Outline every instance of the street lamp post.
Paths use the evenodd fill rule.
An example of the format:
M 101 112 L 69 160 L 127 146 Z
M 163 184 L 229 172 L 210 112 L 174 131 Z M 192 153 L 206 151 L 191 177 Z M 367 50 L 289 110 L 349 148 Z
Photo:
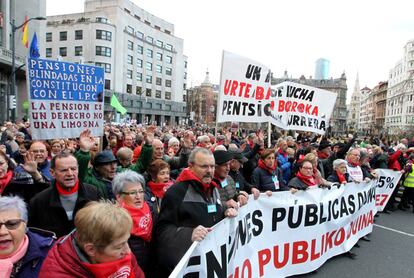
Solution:
M 27 23 L 32 20 L 46 20 L 46 18 L 44 17 L 32 17 L 20 25 L 18 26 L 15 25 L 15 19 L 14 19 L 10 22 L 11 26 L 11 39 L 12 61 L 11 80 L 11 84 L 10 93 L 7 97 L 7 102 L 9 102 L 9 95 L 15 95 L 16 97 L 15 85 L 16 81 L 15 62 L 15 32 L 21 28 Z M 15 108 L 14 108 L 11 114 L 13 122 L 15 119 Z M 9 119 L 9 111 L 7 111 L 7 119 Z

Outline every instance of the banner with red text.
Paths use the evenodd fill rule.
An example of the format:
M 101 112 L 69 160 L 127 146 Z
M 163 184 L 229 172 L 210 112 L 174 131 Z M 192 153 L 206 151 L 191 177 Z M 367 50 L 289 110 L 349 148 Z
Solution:
M 324 134 L 329 126 L 329 121 L 336 101 L 337 95 L 336 93 L 301 84 L 285 81 L 273 87 L 276 96 L 273 110 L 271 110 L 272 123 L 280 128 L 290 130 L 296 130 L 314 132 L 320 134 Z
M 169 277 L 220 277 L 224 278 L 233 277 L 283 277 L 305 273 L 315 270 L 330 258 L 350 250 L 361 237 L 371 232 L 373 227 L 373 219 L 376 212 L 375 201 L 376 182 L 371 182 L 358 184 L 350 183 L 339 188 L 325 189 L 315 188 L 293 194 L 289 192 L 278 192 L 269 197 L 262 194 L 258 200 L 253 200 L 251 195 L 247 205 L 241 208 L 237 217 L 231 219 L 227 218 L 216 225 L 203 241 L 194 243 Z
M 270 84 L 271 78 L 271 73 L 270 69 L 260 63 L 245 57 L 225 51 L 223 51 L 222 67 L 220 89 L 217 116 L 217 122 L 265 122 L 270 121 L 265 111 L 268 111 L 271 104 L 271 88 Z
M 49 60 L 28 58 L 27 63 L 27 81 L 29 101 L 29 114 L 32 138 L 37 140 L 41 139 L 70 138 L 78 137 L 81 131 L 87 128 L 91 130 L 93 136 L 103 136 L 103 126 L 104 72 L 103 68 L 93 66 Z
M 375 169 L 376 174 L 377 172 L 378 178 L 374 181 L 376 181 L 376 205 L 378 211 L 383 211 L 391 196 L 393 192 L 396 188 L 399 181 L 403 174 L 399 171 L 395 171 L 387 169 Z

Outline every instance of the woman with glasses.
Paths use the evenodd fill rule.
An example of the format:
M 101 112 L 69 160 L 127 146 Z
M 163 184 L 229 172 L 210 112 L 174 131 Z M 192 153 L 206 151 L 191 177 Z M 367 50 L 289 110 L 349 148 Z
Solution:
M 0 197 L 0 277 L 20 277 L 24 278 L 37 277 L 43 262 L 46 257 L 49 250 L 52 246 L 54 241 L 54 234 L 50 232 L 33 229 L 27 229 L 26 225 L 27 221 L 27 210 L 26 205 L 22 199 L 16 196 L 14 197 Z
M 103 277 L 141 278 L 145 277 L 128 245 L 128 241 L 132 224 L 131 218 L 127 211 L 110 202 L 97 202 L 93 201 L 83 208 L 76 214 L 74 222 L 76 229 L 68 235 L 58 240 L 48 254 L 44 262 L 39 275 L 40 278 L 61 278 L 78 277 L 76 278 Z
M 152 236 L 153 220 L 153 213 L 148 203 L 144 200 L 145 190 L 145 181 L 142 175 L 130 170 L 127 170 L 116 175 L 113 181 L 112 190 L 117 200 L 123 208 L 127 210 L 133 221 L 132 229 L 130 230 L 131 236 L 128 241 L 130 247 L 136 258 L 138 263 L 145 272 L 148 272 L 150 244 Z
M 291 188 L 291 192 L 294 193 L 298 191 L 299 190 L 306 190 L 309 188 L 315 188 L 319 186 L 320 184 L 320 180 L 315 177 L 313 172 L 314 168 L 311 162 L 307 160 L 303 160 L 299 167 L 299 170 L 294 178 L 290 180 L 289 184 L 287 185 Z
M 347 172 L 347 161 L 342 159 L 337 159 L 333 161 L 333 166 L 334 172 L 326 179 L 329 181 L 335 183 L 339 183 L 340 185 L 345 184 L 349 182 L 352 182 L 352 180 Z

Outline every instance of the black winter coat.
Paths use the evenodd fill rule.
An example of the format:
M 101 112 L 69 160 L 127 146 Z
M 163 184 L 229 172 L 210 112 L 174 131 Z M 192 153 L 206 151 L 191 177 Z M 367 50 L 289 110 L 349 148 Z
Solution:
M 53 185 L 35 196 L 30 202 L 29 211 L 29 226 L 51 231 L 55 233 L 57 237 L 61 237 L 70 233 L 74 229 L 74 225 L 73 221 L 68 219 L 66 212 L 61 203 L 56 186 L 53 181 Z M 82 208 L 90 201 L 97 201 L 102 198 L 94 186 L 87 184 L 83 184 L 79 182 L 78 196 L 73 213 L 73 219 L 74 219 L 78 210 Z
M 277 167 L 275 171 L 272 174 L 268 171 L 259 167 L 257 167 L 253 172 L 252 178 L 252 182 L 255 187 L 260 191 L 262 192 L 269 191 L 283 191 L 288 190 L 288 188 L 285 184 L 283 178 L 282 171 Z M 275 184 L 273 180 L 273 177 L 277 177 L 277 179 L 279 183 L 279 189 L 275 189 Z

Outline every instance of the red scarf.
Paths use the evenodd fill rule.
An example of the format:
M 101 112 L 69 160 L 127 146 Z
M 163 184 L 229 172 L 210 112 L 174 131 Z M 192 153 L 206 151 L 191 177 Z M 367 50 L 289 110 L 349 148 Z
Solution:
M 4 177 L 0 178 L 0 194 L 2 194 L 2 193 L 6 187 L 10 182 L 12 178 L 13 174 L 13 171 L 8 171 L 5 175 Z
M 274 174 L 274 172 L 276 169 L 276 161 L 274 164 L 272 168 L 268 167 L 264 162 L 262 159 L 259 159 L 258 163 L 258 167 L 267 171 L 271 174 Z
M 202 185 L 203 188 L 206 193 L 212 186 L 218 188 L 219 188 L 217 184 L 213 181 L 209 184 L 205 184 L 188 168 L 184 168 L 178 177 L 176 181 L 176 182 L 189 181 L 195 181 Z
M 135 236 L 139 237 L 143 239 L 147 242 L 151 241 L 153 223 L 151 214 L 150 209 L 147 203 L 145 201 L 142 208 L 137 208 L 128 205 L 123 202 L 121 205 L 128 211 L 133 221 L 133 225 L 131 230 L 131 234 Z
M 299 170 L 296 175 L 296 177 L 297 177 L 303 182 L 310 187 L 313 187 L 318 185 L 318 184 L 313 176 L 304 176 Z
M 345 182 L 345 183 L 347 182 L 344 173 L 343 175 L 340 171 L 336 170 L 336 173 L 338 177 L 339 181 L 340 184 L 341 182 L 341 184 Z
M 170 180 L 166 183 L 156 183 L 152 181 L 149 181 L 147 184 L 150 188 L 153 194 L 158 198 L 162 199 L 164 195 L 168 188 L 172 186 L 175 183 L 171 180 Z
M 68 191 L 65 189 L 56 181 L 56 187 L 58 191 L 59 195 L 69 195 L 74 193 L 78 191 L 79 185 L 79 180 L 77 180 L 75 186 L 74 186 L 69 190 L 71 191 Z
M 252 141 L 248 141 L 248 145 L 250 146 L 250 149 L 253 149 L 255 145 L 256 144 Z
M 280 147 L 278 150 L 278 153 L 284 157 L 285 159 L 287 157 L 287 153 L 285 153 Z
M 134 278 L 135 276 L 132 266 L 132 261 L 131 263 L 132 257 L 130 253 L 123 258 L 115 261 L 95 264 L 91 264 L 82 262 L 80 263 L 85 267 L 97 278 Z
M 317 152 L 318 158 L 321 159 L 325 159 L 329 158 L 330 155 L 324 152 L 318 151 Z
M 348 164 L 353 167 L 357 167 L 360 166 L 360 162 L 359 161 L 355 163 L 354 163 L 350 161 L 348 161 Z

